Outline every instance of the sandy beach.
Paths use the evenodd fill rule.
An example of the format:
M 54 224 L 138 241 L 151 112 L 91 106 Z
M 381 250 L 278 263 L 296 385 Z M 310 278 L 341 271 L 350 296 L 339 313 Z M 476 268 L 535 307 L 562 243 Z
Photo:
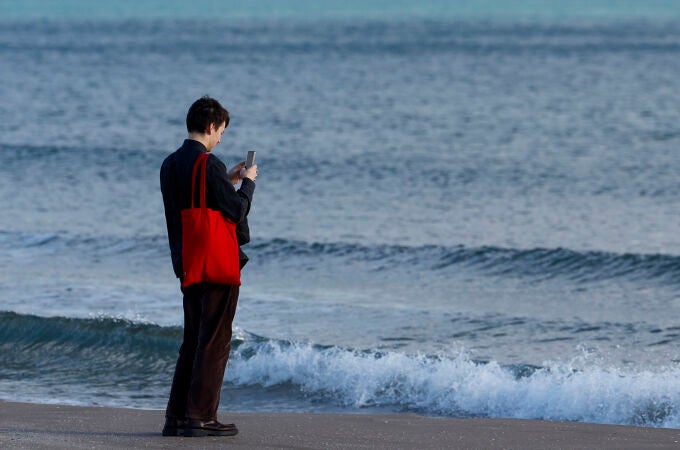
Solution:
M 680 449 L 680 430 L 546 421 L 505 419 L 453 419 L 431 418 L 414 415 L 360 415 L 257 413 L 220 413 L 220 420 L 236 422 L 240 430 L 239 436 L 227 438 L 202 438 L 164 437 L 160 435 L 164 412 L 102 407 L 88 407 L 0 402 L 0 448 L 102 449 L 121 448 L 129 449 L 146 448 L 216 448 L 231 447 L 249 449 L 341 449 L 345 448 L 388 449 L 616 449 Z

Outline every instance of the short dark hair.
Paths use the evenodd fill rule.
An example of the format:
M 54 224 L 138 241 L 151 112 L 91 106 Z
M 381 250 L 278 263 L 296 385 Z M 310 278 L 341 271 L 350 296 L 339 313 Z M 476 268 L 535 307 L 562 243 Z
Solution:
M 195 101 L 191 106 L 187 114 L 186 121 L 187 129 L 189 133 L 195 132 L 200 133 L 205 133 L 209 126 L 213 124 L 218 128 L 223 122 L 227 128 L 230 119 L 228 111 L 216 100 L 206 95 Z

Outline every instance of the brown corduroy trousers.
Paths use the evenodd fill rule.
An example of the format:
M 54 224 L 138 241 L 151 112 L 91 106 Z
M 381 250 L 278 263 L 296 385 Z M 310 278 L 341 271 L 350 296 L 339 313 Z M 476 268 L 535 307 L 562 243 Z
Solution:
M 202 283 L 183 288 L 184 328 L 183 342 L 180 348 L 165 416 L 181 419 L 188 418 L 207 421 L 216 419 L 224 373 L 229 356 L 232 333 L 232 322 L 235 314 L 239 292 L 239 286 L 221 285 Z

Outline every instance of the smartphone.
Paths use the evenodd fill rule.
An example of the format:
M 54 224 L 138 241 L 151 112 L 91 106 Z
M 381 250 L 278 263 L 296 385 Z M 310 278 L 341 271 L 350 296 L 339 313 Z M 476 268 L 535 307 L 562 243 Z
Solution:
M 256 151 L 251 151 L 253 150 L 249 151 L 248 150 L 246 161 L 246 168 L 248 168 L 255 164 L 256 155 Z

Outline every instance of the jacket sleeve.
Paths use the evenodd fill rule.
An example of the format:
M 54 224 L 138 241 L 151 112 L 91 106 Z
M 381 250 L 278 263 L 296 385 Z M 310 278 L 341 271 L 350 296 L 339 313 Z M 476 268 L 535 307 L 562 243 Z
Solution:
M 214 199 L 217 209 L 221 211 L 224 215 L 238 224 L 244 222 L 249 212 L 255 187 L 255 182 L 248 178 L 243 178 L 240 189 L 236 190 L 227 177 L 227 170 L 225 165 L 214 155 L 210 155 L 207 161 L 207 169 L 206 180 L 208 195 Z
M 236 229 L 236 234 L 239 246 L 244 245 L 250 242 L 250 238 L 249 227 L 247 217 L 243 221 L 238 223 Z

